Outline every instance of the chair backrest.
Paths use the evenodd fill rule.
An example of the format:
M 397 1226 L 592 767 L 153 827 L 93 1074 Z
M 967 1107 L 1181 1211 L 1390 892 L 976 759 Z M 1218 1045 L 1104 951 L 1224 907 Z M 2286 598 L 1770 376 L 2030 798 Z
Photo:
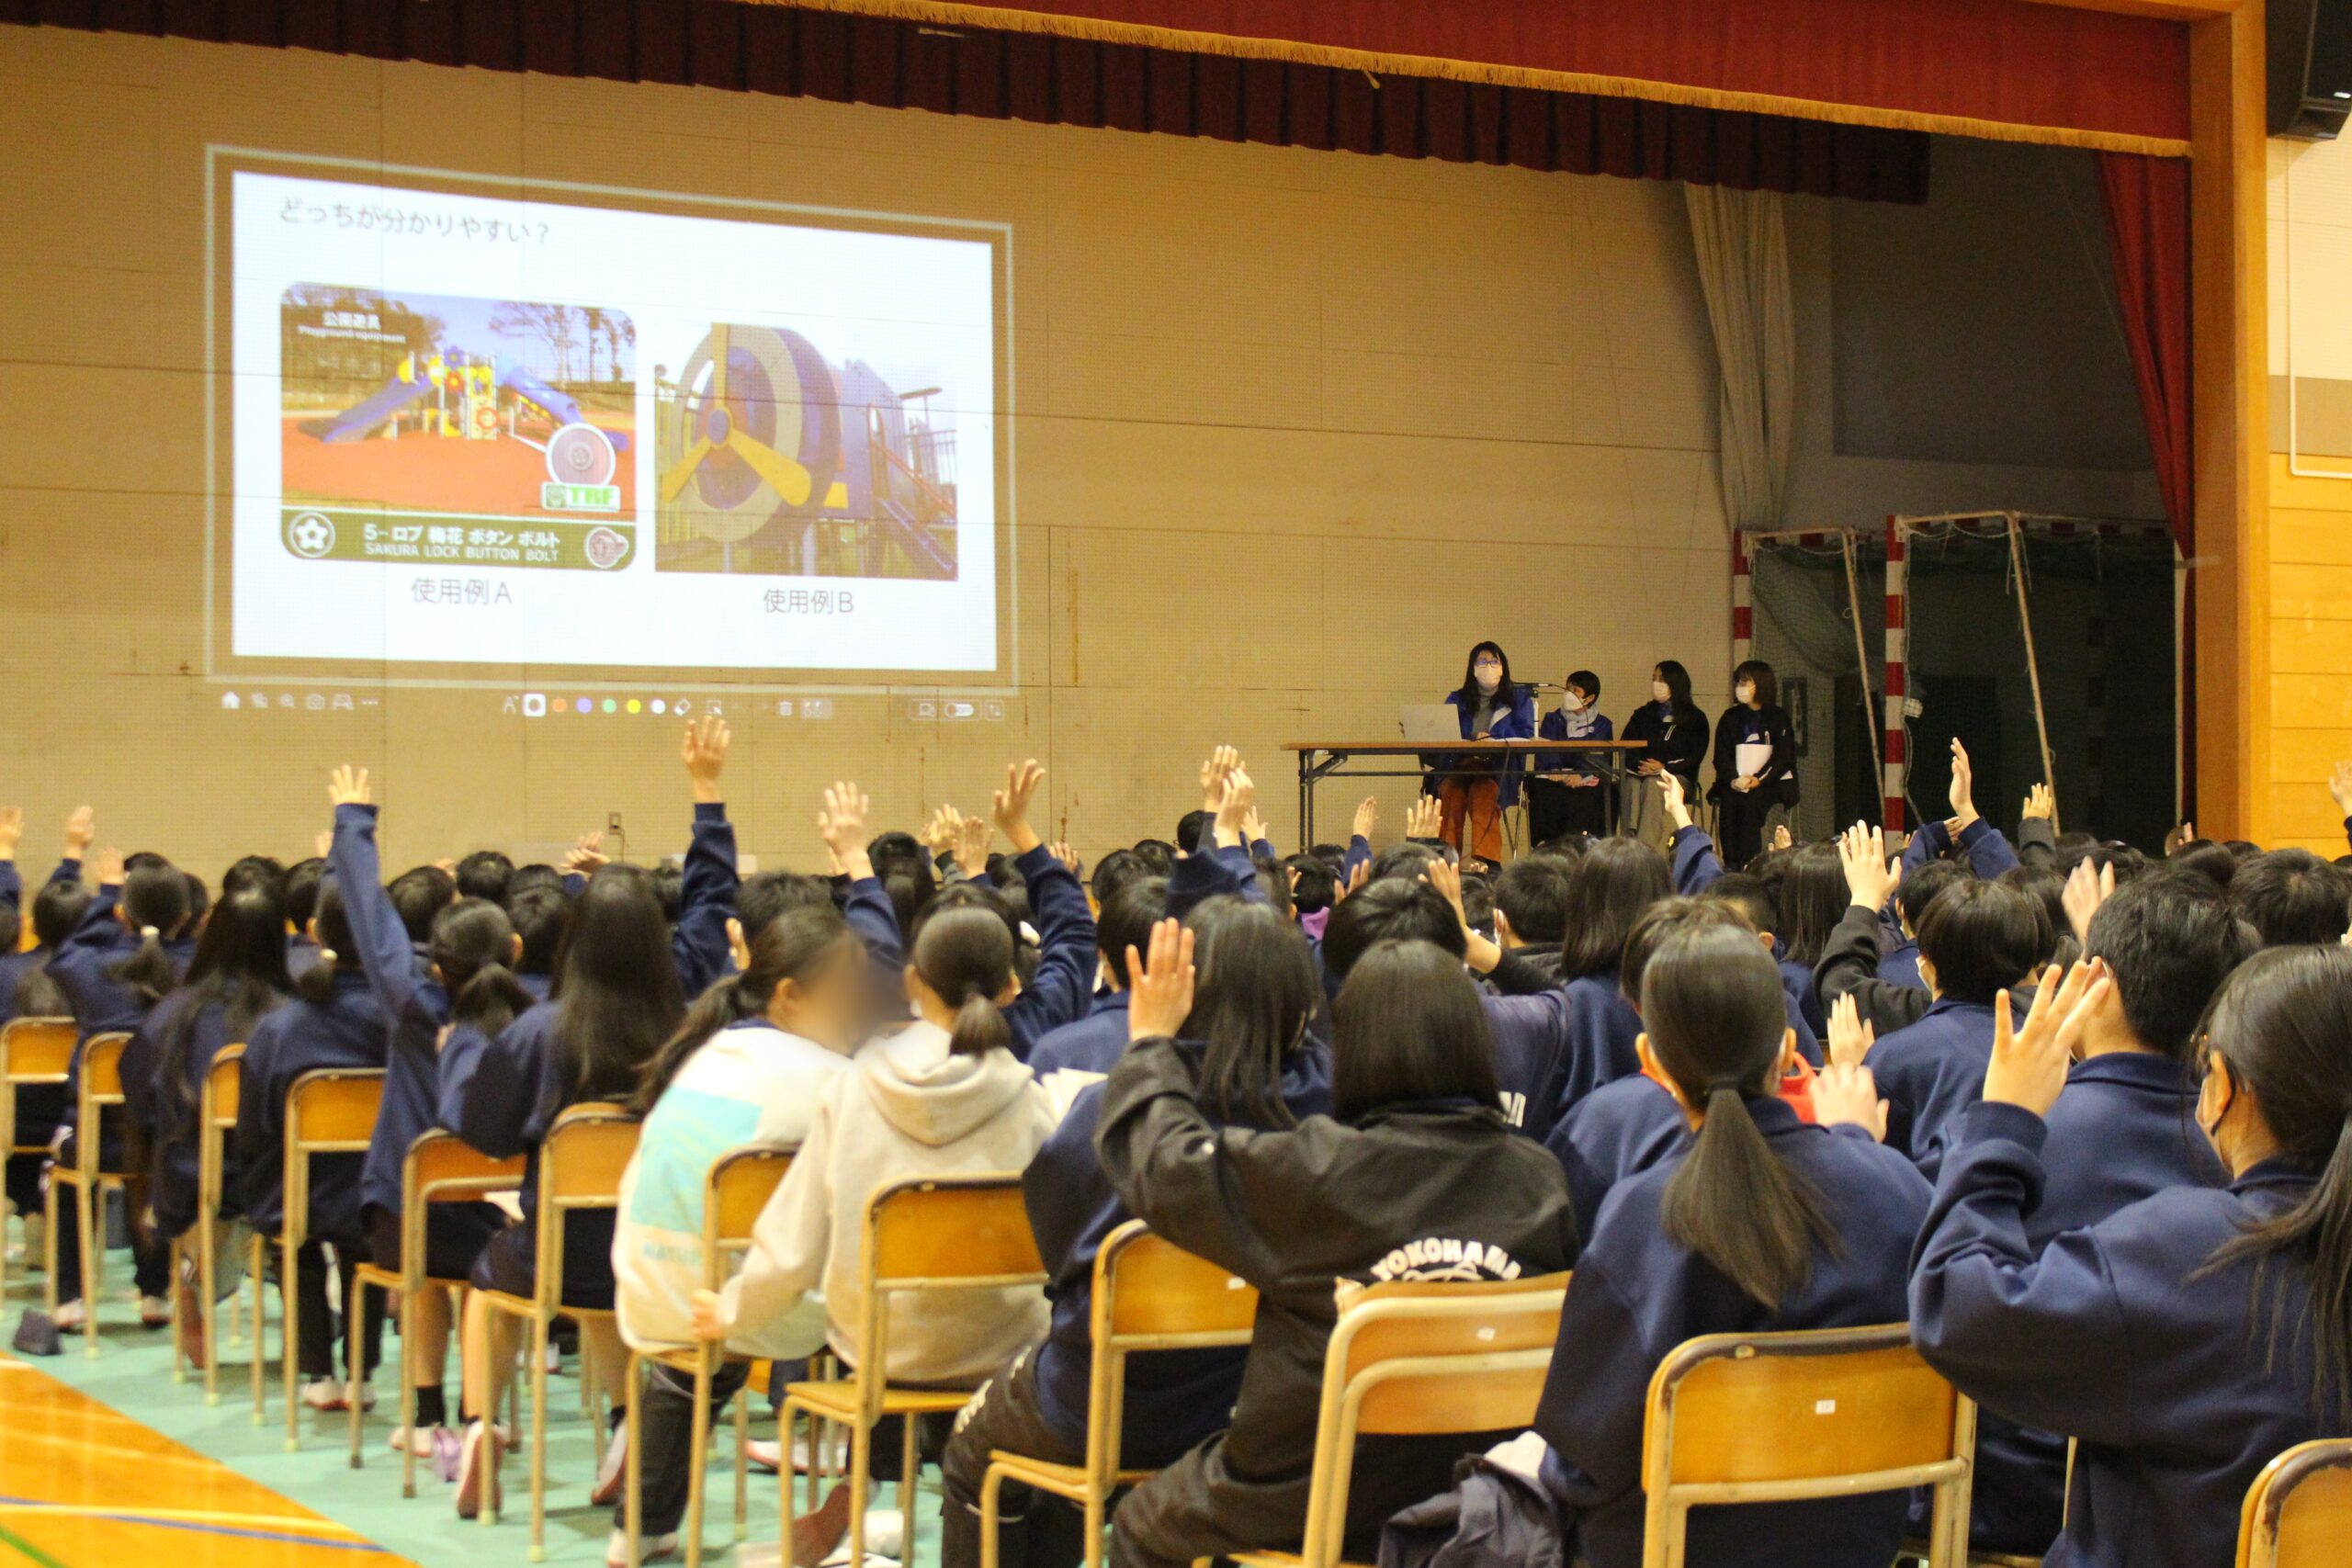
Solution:
M 430 1204 L 477 1201 L 495 1192 L 519 1190 L 527 1164 L 522 1156 L 498 1160 L 479 1152 L 452 1133 L 435 1127 L 417 1135 L 404 1154 L 402 1174 L 401 1255 L 403 1284 L 420 1287 L 428 1277 L 426 1231 Z
M 247 1046 L 242 1043 L 232 1043 L 217 1052 L 199 1084 L 198 1164 L 198 1203 L 201 1213 L 217 1214 L 224 1185 L 223 1156 L 225 1139 L 235 1126 L 242 1086 L 242 1062 Z
M 71 1018 L 19 1017 L 0 1026 L 0 1075 L 15 1083 L 55 1083 L 66 1080 L 74 1050 L 79 1037 L 78 1028 Z
M 986 1289 L 1045 1283 L 1045 1270 L 1026 1213 L 1018 1172 L 909 1179 L 879 1187 L 867 1199 L 861 1268 L 866 1295 L 856 1379 L 861 1404 L 877 1419 L 887 1372 L 887 1301 L 891 1294 L 938 1289 Z
M 2308 1441 L 2285 1451 L 2265 1466 L 2245 1498 L 2236 1561 L 2240 1568 L 2340 1568 L 2352 1547 L 2352 1438 Z
M 311 1161 L 318 1155 L 364 1153 L 368 1146 L 380 1107 L 385 1077 L 385 1069 L 336 1067 L 311 1070 L 298 1077 L 287 1090 L 284 1135 L 283 1235 L 289 1244 L 299 1244 L 307 1235 Z
M 128 1032 L 114 1032 L 94 1034 L 84 1043 L 80 1077 L 80 1097 L 82 1109 L 86 1112 L 98 1108 L 123 1104 L 125 1098 L 121 1074 L 121 1058 L 132 1036 Z
M 1974 1438 L 1974 1407 L 1921 1359 L 1900 1325 L 1694 1338 L 1668 1354 L 1651 1379 L 1645 1418 L 1643 1477 L 1653 1555 L 1679 1536 L 1690 1506 L 1827 1497 L 1921 1485 L 1949 1488 L 1970 1475 Z M 1965 1546 L 1964 1492 L 1956 1543 Z M 1939 1506 L 1939 1540 L 1951 1524 Z
M 619 1104 L 601 1101 L 575 1104 L 559 1114 L 540 1145 L 537 1169 L 537 1303 L 542 1313 L 553 1313 L 561 1303 L 566 1214 L 576 1211 L 617 1209 L 621 1178 L 635 1153 L 641 1130 L 641 1120 Z
M 1247 1281 L 1151 1233 L 1144 1222 L 1130 1219 L 1109 1234 L 1097 1252 L 1093 1269 L 1088 1465 L 1107 1486 L 1119 1466 L 1125 1367 L 1128 1355 L 1177 1349 L 1247 1346 L 1252 1336 L 1260 1292 Z
M 771 1146 L 748 1146 L 729 1151 L 715 1160 L 706 1179 L 703 1235 L 705 1288 L 716 1291 L 725 1286 L 729 1260 L 750 1247 L 752 1227 L 792 1164 L 793 1151 Z
M 1506 1281 L 1395 1281 L 1367 1287 L 1342 1309 L 1327 1351 L 1303 1557 L 1309 1568 L 1326 1568 L 1340 1561 L 1355 1443 L 1362 1435 L 1430 1435 L 1525 1429 L 1532 1421 L 1556 1341 L 1569 1274 L 1565 1272 Z

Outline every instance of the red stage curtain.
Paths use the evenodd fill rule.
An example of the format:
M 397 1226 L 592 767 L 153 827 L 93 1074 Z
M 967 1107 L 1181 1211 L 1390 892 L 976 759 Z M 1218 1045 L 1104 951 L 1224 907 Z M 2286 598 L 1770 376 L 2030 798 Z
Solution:
M 929 28 L 914 20 L 725 0 L 0 0 L 0 22 L 41 23 L 499 70 L 699 85 L 952 113 L 1354 152 L 1915 203 L 1927 199 L 1930 143 L 1928 133 L 1606 96 L 1410 75 L 1370 79 L 1360 70 L 1012 30 Z
M 2166 512 L 2184 557 L 2193 555 L 2193 514 L 2190 361 L 2189 167 L 2185 160 L 2101 152 L 2098 161 L 2121 318 L 2154 468 Z

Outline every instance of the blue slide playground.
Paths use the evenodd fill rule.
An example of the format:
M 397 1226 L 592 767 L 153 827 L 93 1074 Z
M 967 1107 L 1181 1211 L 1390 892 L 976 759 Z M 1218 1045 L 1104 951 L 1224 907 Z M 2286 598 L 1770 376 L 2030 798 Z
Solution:
M 303 434 L 328 444 L 363 440 L 371 431 L 433 389 L 430 378 L 423 376 L 413 381 L 394 377 L 380 391 L 353 408 L 334 417 L 304 421 L 300 427 Z
M 554 389 L 526 372 L 518 362 L 501 356 L 493 360 L 495 383 L 546 412 L 560 426 L 589 423 L 575 399 Z M 628 450 L 628 439 L 625 434 L 607 432 L 616 451 Z

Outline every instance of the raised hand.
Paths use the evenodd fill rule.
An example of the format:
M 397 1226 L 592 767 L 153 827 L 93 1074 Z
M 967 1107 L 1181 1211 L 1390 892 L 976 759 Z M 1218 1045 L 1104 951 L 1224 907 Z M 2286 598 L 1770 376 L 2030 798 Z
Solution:
M 1955 738 L 1951 741 L 1951 773 L 1948 797 L 1953 812 L 1951 830 L 1956 833 L 1973 824 L 1979 818 L 1973 798 L 1973 768 L 1966 749 L 1961 740 Z
M 921 840 L 934 855 L 953 853 L 962 827 L 963 816 L 951 805 L 943 804 L 931 815 L 921 835 Z
M 1887 1131 L 1889 1106 L 1876 1092 L 1873 1075 L 1866 1066 L 1833 1062 L 1816 1073 L 1809 1093 L 1815 1123 L 1824 1126 L 1845 1124 L 1859 1126 L 1883 1144 Z
M 986 819 L 977 817 L 967 817 L 958 823 L 954 852 L 956 862 L 967 879 L 978 879 L 986 874 L 989 845 L 994 830 Z
M 1355 807 L 1351 836 L 1365 840 L 1368 843 L 1378 826 L 1379 809 L 1376 797 L 1368 795 Z M 2352 814 L 2352 807 L 2346 807 L 2347 814 Z M 2352 764 L 2346 764 L 2346 769 L 2352 769 Z
M 2191 821 L 2184 820 L 2168 831 L 2163 845 L 2163 853 L 2169 858 L 2196 839 L 2198 835 Z
M 1132 945 L 1128 947 L 1130 1040 L 1178 1036 L 1191 1014 L 1195 987 L 1194 932 L 1171 918 L 1153 924 L 1148 962 Z
M 1677 830 L 1692 825 L 1691 815 L 1687 803 L 1684 782 L 1680 776 L 1669 772 L 1662 772 L 1655 776 L 1670 827 Z
M 1244 818 L 1241 829 L 1244 847 L 1253 846 L 1265 840 L 1265 829 L 1263 818 L 1253 802 Z
M 1839 853 L 1852 904 L 1876 910 L 1882 909 L 1894 888 L 1895 877 L 1886 858 L 1883 830 L 1858 823 L 1838 839 Z
M 1246 771 L 1237 766 L 1224 779 L 1215 823 L 1216 841 L 1219 847 L 1231 847 L 1245 843 L 1246 821 L 1254 813 L 1255 784 Z
M 1066 841 L 1057 841 L 1049 846 L 1049 854 L 1075 876 L 1080 869 L 1080 861 L 1073 847 Z
M 843 874 L 854 881 L 862 881 L 875 874 L 867 851 L 865 828 L 870 807 L 869 798 L 854 783 L 839 782 L 826 788 L 817 823 L 819 832 Z
M 369 775 L 366 768 L 355 769 L 346 763 L 336 768 L 331 775 L 328 789 L 332 805 L 338 807 L 346 805 L 368 805 L 371 803 Z
M 78 806 L 69 816 L 63 830 L 67 858 L 85 859 L 96 837 L 94 812 L 90 806 Z
M 1785 822 L 1775 827 L 1770 847 L 1774 851 L 1784 851 L 1792 847 L 1793 840 L 1790 829 Z
M 2113 863 L 2102 867 L 2096 866 L 2091 859 L 2086 857 L 2069 874 L 2062 895 L 2062 901 L 2071 928 L 2078 942 L 2086 943 L 2089 925 L 2098 909 L 2115 891 Z
M 110 847 L 96 851 L 92 864 L 95 885 L 100 887 L 121 886 L 125 876 L 124 853 L 119 849 Z
M 598 830 L 579 835 L 562 859 L 560 869 L 565 874 L 589 875 L 608 863 L 608 857 L 603 853 L 605 832 Z
M 1241 766 L 1237 748 L 1218 745 L 1200 766 L 1198 777 L 1202 792 L 1202 809 L 1216 813 L 1223 797 L 1225 779 Z
M 1045 776 L 1045 770 L 1035 759 L 1007 765 L 1005 786 L 992 794 L 991 813 L 995 827 L 1003 833 L 1017 855 L 1036 848 L 1043 841 L 1029 822 L 1031 803 Z
M 1335 903 L 1362 889 L 1369 881 L 1372 862 L 1366 860 L 1356 863 L 1342 885 L 1335 890 Z M 2348 933 L 2348 940 L 2352 940 L 2352 933 Z
M 23 830 L 24 814 L 20 806 L 0 807 L 0 860 L 11 861 L 15 859 Z
M 2044 973 L 2022 1031 L 2013 1027 L 2011 998 L 2006 989 L 1995 997 L 1995 1041 L 1984 1081 L 1984 1098 L 1987 1102 L 2008 1103 L 2045 1116 L 2063 1090 L 2075 1047 L 2088 1012 L 2103 1005 L 2113 985 L 2102 961 L 2075 964 L 2061 980 L 2053 967 Z
M 731 732 L 724 718 L 712 715 L 686 724 L 681 753 L 697 804 L 716 804 L 722 798 L 718 787 L 720 775 L 731 741 Z
M 1874 1024 L 1860 1018 L 1856 998 L 1849 994 L 1838 998 L 1828 1015 L 1828 1056 L 1831 1063 L 1858 1067 L 1863 1064 L 1875 1043 Z
M 1405 832 L 1407 840 L 1433 840 L 1437 838 L 1442 825 L 1442 804 L 1434 796 L 1422 795 L 1417 798 L 1408 812 Z
M 2032 784 L 2021 808 L 2020 820 L 2055 820 L 2054 795 L 2047 783 L 2037 783 Z

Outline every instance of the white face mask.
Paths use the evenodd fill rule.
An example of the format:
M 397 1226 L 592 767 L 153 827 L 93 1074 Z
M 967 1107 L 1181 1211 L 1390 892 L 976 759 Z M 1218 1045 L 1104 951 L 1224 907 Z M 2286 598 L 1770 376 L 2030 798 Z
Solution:
M 1743 705 L 1750 703 L 1755 699 L 1756 688 L 1752 683 L 1741 682 L 1735 690 L 1736 700 Z
M 1476 685 L 1482 693 L 1491 694 L 1498 688 L 1501 679 L 1501 671 L 1498 666 L 1478 666 L 1474 671 Z
M 1591 705 L 1591 698 L 1572 690 L 1565 695 L 1564 705 L 1567 711 L 1577 713 L 1585 712 Z
M 1653 681 L 1651 691 L 1654 700 L 1661 704 L 1670 702 L 1671 693 L 1667 682 L 1660 681 Z

